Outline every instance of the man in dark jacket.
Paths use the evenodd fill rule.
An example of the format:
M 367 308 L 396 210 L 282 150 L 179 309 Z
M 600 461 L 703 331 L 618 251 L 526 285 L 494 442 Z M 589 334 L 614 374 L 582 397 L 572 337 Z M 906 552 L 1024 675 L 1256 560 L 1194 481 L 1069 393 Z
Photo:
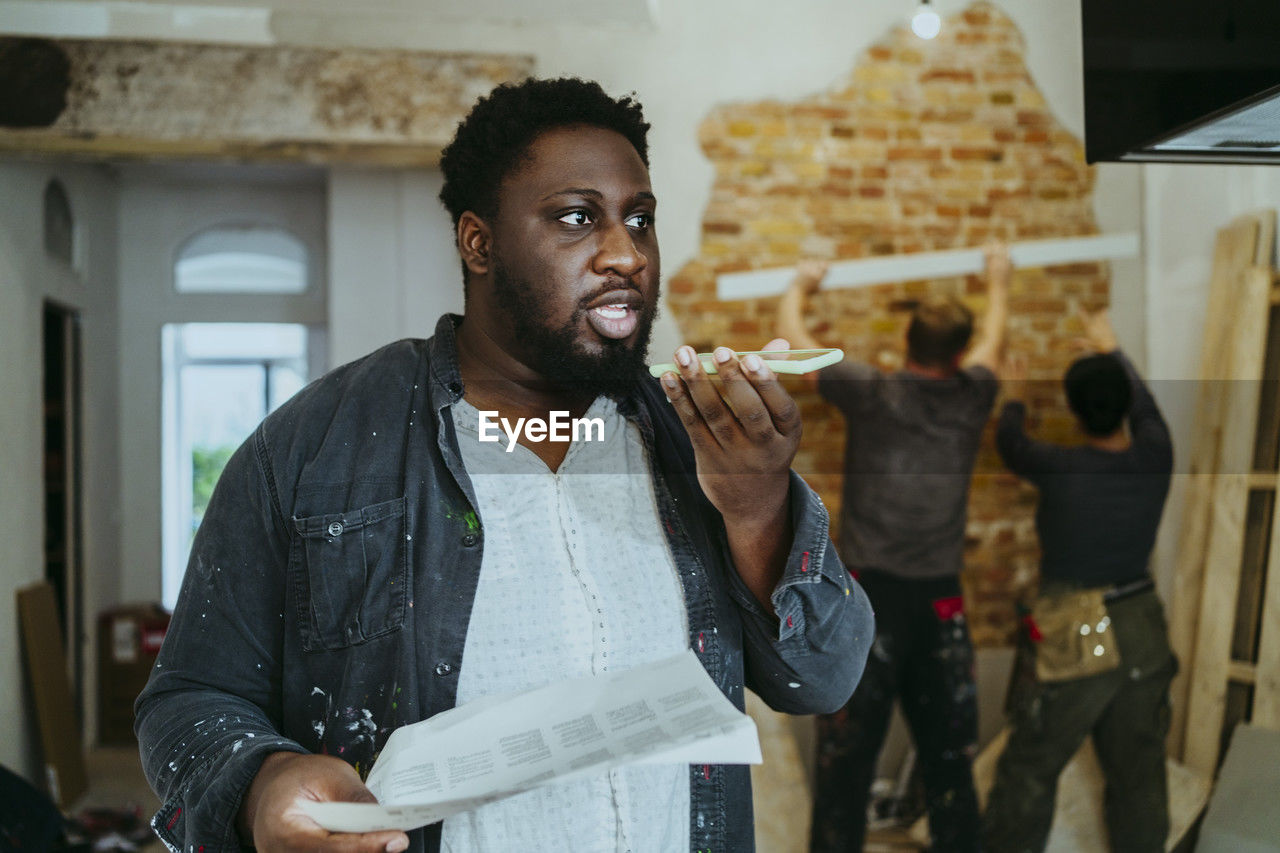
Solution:
M 746 686 L 777 709 L 806 714 L 840 707 L 859 679 L 873 631 L 869 605 L 829 545 L 827 515 L 816 495 L 789 469 L 801 433 L 797 408 L 761 359 L 718 349 L 714 384 L 687 346 L 676 352 L 677 369 L 655 382 L 644 374 L 645 349 L 658 298 L 659 260 L 643 118 L 637 103 L 609 98 L 596 84 L 568 79 L 501 86 L 477 104 L 442 157 L 443 201 L 452 215 L 464 273 L 466 317 L 443 317 L 430 341 L 400 341 L 322 377 L 266 419 L 228 464 L 194 543 L 183 591 L 153 677 L 138 702 L 137 729 L 147 774 L 164 803 L 152 824 L 172 849 L 233 850 L 250 843 L 267 850 L 748 850 L 753 846 L 749 779 L 745 766 L 630 766 L 577 784 L 548 786 L 411 833 L 330 834 L 298 812 L 297 800 L 368 800 L 361 780 L 392 730 L 474 699 L 636 665 L 691 648 L 726 695 L 741 708 Z M 604 423 L 601 438 L 558 442 L 526 425 L 507 448 L 485 439 L 484 422 L 531 423 L 565 415 Z
M 1168 728 L 1169 686 L 1178 666 L 1169 646 L 1166 622 L 1147 569 L 1171 478 L 1173 455 L 1169 432 L 1152 395 L 1120 349 L 1105 312 L 1085 318 L 1093 353 L 1073 363 L 1064 380 L 1068 401 L 1083 434 L 1082 445 L 1060 446 L 1032 440 L 1025 432 L 1021 368 L 1010 368 L 1008 398 L 998 422 L 997 445 L 1005 465 L 1040 489 L 1036 521 L 1042 552 L 1039 593 L 1033 615 L 1037 679 L 1014 696 L 1010 738 L 1000 760 L 984 818 L 984 849 L 997 853 L 1025 853 L 1046 848 L 1059 774 L 1087 736 L 1091 737 L 1106 781 L 1106 819 L 1112 850 L 1133 853 L 1163 851 L 1168 828 L 1164 741 Z

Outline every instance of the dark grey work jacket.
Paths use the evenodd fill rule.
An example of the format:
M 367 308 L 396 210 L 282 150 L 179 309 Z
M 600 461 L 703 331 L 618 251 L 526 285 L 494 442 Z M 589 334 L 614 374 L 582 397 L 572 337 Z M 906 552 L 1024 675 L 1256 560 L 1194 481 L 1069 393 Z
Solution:
M 458 448 L 449 407 L 463 395 L 455 342 L 456 316 L 444 316 L 433 339 L 396 342 L 320 378 L 267 418 L 229 461 L 196 536 L 179 602 L 151 679 L 137 702 L 137 730 L 145 772 L 164 802 L 152 824 L 171 850 L 238 851 L 235 817 L 245 790 L 267 753 L 282 750 L 336 755 L 366 773 L 392 730 L 454 707 L 459 670 L 481 562 L 484 528 Z M 648 448 L 661 517 L 683 588 L 692 648 L 723 693 L 742 709 L 744 683 L 775 709 L 796 713 L 833 712 L 849 698 L 860 676 L 874 631 L 870 606 L 830 546 L 827 513 L 819 498 L 793 472 L 790 502 L 795 537 L 782 580 L 772 598 L 779 620 L 767 616 L 731 564 L 723 522 L 697 484 L 692 450 L 683 427 L 655 381 L 646 381 L 619 409 L 639 426 Z M 754 848 L 748 767 L 691 766 L 691 851 L 740 851 Z M 437 851 L 440 824 L 410 833 L 412 851 Z

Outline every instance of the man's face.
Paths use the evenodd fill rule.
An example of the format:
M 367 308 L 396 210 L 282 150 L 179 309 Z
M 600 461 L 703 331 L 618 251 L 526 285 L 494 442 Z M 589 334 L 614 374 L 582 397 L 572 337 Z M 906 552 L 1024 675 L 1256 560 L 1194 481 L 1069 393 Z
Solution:
M 544 377 L 587 394 L 623 395 L 634 383 L 643 366 L 659 292 L 659 253 L 654 224 L 655 203 L 646 166 L 624 136 L 603 128 L 577 125 L 547 131 L 533 141 L 523 161 L 506 176 L 500 188 L 498 210 L 491 225 L 490 259 L 493 284 L 488 325 L 503 338 L 503 347 Z

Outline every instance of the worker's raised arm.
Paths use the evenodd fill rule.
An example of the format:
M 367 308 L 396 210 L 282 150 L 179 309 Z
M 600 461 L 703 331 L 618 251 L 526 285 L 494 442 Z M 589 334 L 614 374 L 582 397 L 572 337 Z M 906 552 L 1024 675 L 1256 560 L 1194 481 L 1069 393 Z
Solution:
M 791 347 L 797 349 L 815 349 L 824 346 L 808 330 L 805 319 L 808 298 L 818 290 L 827 273 L 828 265 L 824 260 L 804 260 L 797 265 L 796 273 L 789 287 L 780 300 L 776 325 L 776 334 L 790 342 Z M 816 388 L 818 373 L 805 374 L 805 380 L 811 387 Z
M 980 336 L 962 361 L 963 368 L 980 365 L 997 374 L 1002 359 L 1008 310 L 1008 292 L 1012 269 L 1007 246 L 1002 243 L 992 243 L 984 247 L 988 304 L 982 323 Z

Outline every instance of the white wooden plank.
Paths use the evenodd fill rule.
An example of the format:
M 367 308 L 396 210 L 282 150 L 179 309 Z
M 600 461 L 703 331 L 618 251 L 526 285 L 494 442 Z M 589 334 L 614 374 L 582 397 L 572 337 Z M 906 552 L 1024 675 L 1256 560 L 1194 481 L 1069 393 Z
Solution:
M 985 267 L 982 248 L 970 248 L 839 261 L 830 265 L 823 289 L 847 288 L 899 281 L 923 280 L 979 273 Z M 1024 241 L 1010 245 L 1010 262 L 1016 268 L 1021 268 L 1136 257 L 1139 252 L 1140 242 L 1138 233 L 1127 232 L 1087 237 Z M 771 296 L 784 293 L 794 275 L 794 268 L 773 268 L 719 275 L 717 285 L 718 298 L 723 301 Z

